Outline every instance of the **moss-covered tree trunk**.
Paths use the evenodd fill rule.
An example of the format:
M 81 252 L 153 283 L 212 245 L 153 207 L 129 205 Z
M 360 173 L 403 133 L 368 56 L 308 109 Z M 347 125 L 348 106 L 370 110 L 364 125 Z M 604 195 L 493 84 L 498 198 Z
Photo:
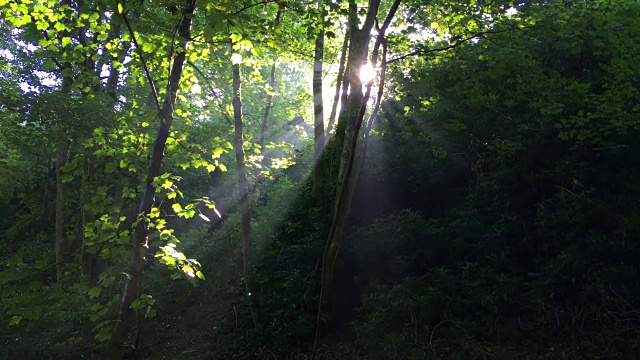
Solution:
M 343 125 L 345 129 L 341 155 L 334 209 L 331 226 L 323 259 L 323 266 L 322 297 L 326 300 L 330 299 L 331 289 L 333 282 L 335 265 L 340 247 L 342 243 L 344 229 L 352 196 L 351 185 L 351 179 L 358 136 L 364 114 L 364 100 L 363 85 L 358 75 L 361 67 L 365 64 L 368 53 L 368 47 L 380 0 L 370 0 L 366 18 L 362 28 L 358 27 L 357 5 L 354 0 L 350 0 L 349 5 L 349 22 L 351 38 L 347 66 L 349 74 L 348 78 L 350 91 L 345 107 L 340 116 L 338 123 Z
M 350 92 L 346 104 L 345 111 L 340 113 L 339 124 L 344 123 L 345 128 L 336 193 L 336 198 L 332 222 L 323 259 L 323 296 L 326 301 L 331 298 L 331 287 L 333 283 L 335 267 L 340 247 L 342 243 L 344 230 L 350 207 L 353 192 L 354 172 L 354 166 L 359 133 L 365 113 L 366 103 L 370 94 L 370 84 L 368 85 L 367 94 L 363 94 L 363 85 L 358 75 L 363 64 L 365 64 L 368 53 L 368 47 L 371 37 L 371 31 L 375 22 L 380 0 L 370 0 L 366 18 L 362 27 L 358 29 L 358 20 L 356 2 L 351 0 L 349 10 L 349 20 L 351 40 L 347 65 L 349 73 L 348 77 Z M 384 34 L 400 4 L 400 0 L 395 0 L 384 22 L 374 47 L 373 64 L 377 61 L 379 47 L 383 40 Z

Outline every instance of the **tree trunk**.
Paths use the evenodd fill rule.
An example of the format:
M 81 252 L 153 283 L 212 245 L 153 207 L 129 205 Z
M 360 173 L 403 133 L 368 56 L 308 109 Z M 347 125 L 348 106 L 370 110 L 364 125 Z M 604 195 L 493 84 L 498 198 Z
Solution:
M 331 298 L 331 287 L 333 283 L 335 267 L 340 247 L 342 243 L 344 230 L 350 206 L 353 190 L 352 184 L 355 154 L 358 141 L 358 136 L 362 123 L 366 107 L 366 98 L 363 92 L 363 86 L 358 75 L 361 67 L 366 61 L 371 33 L 380 2 L 379 0 L 370 0 L 367 15 L 362 28 L 358 28 L 357 8 L 354 0 L 349 1 L 349 22 L 351 29 L 351 41 L 347 65 L 349 73 L 348 82 L 349 80 L 350 91 L 344 112 L 340 113 L 339 124 L 344 123 L 345 128 L 343 145 L 337 185 L 336 198 L 332 222 L 323 259 L 323 277 L 321 294 L 325 301 Z M 390 22 L 398 6 L 400 1 L 396 0 L 385 23 Z M 376 42 L 376 47 L 380 46 Z
M 56 265 L 56 280 L 59 287 L 62 283 L 63 268 L 68 252 L 68 243 L 65 228 L 65 187 L 62 178 L 62 167 L 66 164 L 67 158 L 68 145 L 66 139 L 60 139 L 57 146 L 56 153 L 55 169 L 56 181 L 55 223 L 55 243 Z
M 68 155 L 69 145 L 69 140 L 61 119 L 59 119 L 56 128 L 58 139 L 56 146 L 56 161 L 55 165 L 56 185 L 55 220 L 55 242 L 56 264 L 56 279 L 58 287 L 62 285 L 63 266 L 66 261 L 69 248 L 68 240 L 66 236 L 65 225 L 65 188 L 62 179 L 62 167 L 66 164 Z M 64 96 L 68 96 L 71 92 L 73 83 L 73 77 L 62 75 L 61 92 Z M 71 6 L 71 0 L 63 0 L 61 4 Z M 60 33 L 64 36 L 69 36 L 67 31 Z M 64 69 L 59 69 L 62 74 Z M 64 67 L 70 67 L 69 63 Z
M 323 68 L 324 38 L 325 31 L 321 29 L 316 37 L 314 57 L 313 84 L 312 83 L 314 103 L 314 141 L 315 143 L 314 150 L 312 178 L 312 188 L 313 194 L 317 202 L 321 201 L 322 179 L 322 169 L 321 156 L 325 145 L 324 134 L 324 124 L 322 72 Z M 318 4 L 321 13 L 319 22 L 323 23 L 324 19 L 321 0 Z
M 341 110 L 336 131 L 338 144 L 342 146 L 332 221 L 322 260 L 321 282 L 316 321 L 315 336 L 312 353 L 315 352 L 320 333 L 322 304 L 328 304 L 331 309 L 335 306 L 331 302 L 333 295 L 334 272 L 339 250 L 341 244 L 351 199 L 351 189 L 350 182 L 357 142 L 357 137 L 364 114 L 360 115 L 360 111 L 363 107 L 364 95 L 362 91 L 362 83 L 357 75 L 366 59 L 371 30 L 374 24 L 380 0 L 369 0 L 369 6 L 365 22 L 362 28 L 358 28 L 358 18 L 356 0 L 349 0 L 349 25 L 350 41 L 347 68 L 348 75 L 346 80 L 349 84 L 350 92 Z
M 266 103 L 261 126 L 261 131 L 259 141 L 260 148 L 265 160 L 266 160 L 265 149 L 264 145 L 268 126 L 268 121 L 269 115 L 272 105 L 273 97 L 273 93 L 275 90 L 275 74 L 277 62 L 274 57 L 270 72 L 270 76 L 268 86 L 266 92 Z M 280 22 L 282 12 L 282 8 L 279 7 L 274 23 L 273 30 L 277 28 Z M 273 55 L 275 56 L 275 50 Z
M 357 8 L 355 0 L 349 0 L 349 25 L 351 29 L 351 41 L 347 66 L 349 84 L 351 91 L 348 97 L 344 111 L 341 110 L 338 126 L 340 128 L 341 123 L 345 125 L 343 147 L 337 185 L 335 205 L 332 222 L 324 252 L 322 266 L 321 286 L 317 312 L 315 336 L 312 353 L 314 354 L 320 333 L 322 303 L 327 303 L 332 309 L 336 306 L 330 302 L 339 298 L 333 296 L 334 273 L 354 189 L 352 185 L 355 180 L 352 175 L 359 132 L 365 112 L 367 99 L 370 93 L 371 88 L 368 84 L 367 95 L 363 96 L 361 80 L 356 75 L 366 59 L 371 30 L 373 26 L 379 5 L 381 0 L 370 0 L 366 18 L 363 27 L 359 30 L 357 25 L 358 21 Z M 399 6 L 401 0 L 395 0 L 381 30 L 374 49 L 373 62 L 377 61 L 377 52 L 383 40 L 384 33 Z M 382 95 L 383 87 L 383 82 L 378 96 L 380 100 Z M 341 136 L 339 129 L 336 131 Z
M 337 77 L 336 82 L 335 94 L 331 111 L 328 121 L 328 125 L 326 130 L 325 141 L 328 142 L 331 137 L 331 132 L 336 120 L 338 104 L 343 100 L 346 100 L 348 85 L 348 81 L 344 80 L 346 74 L 345 70 L 345 66 L 348 47 L 349 44 L 350 32 L 349 26 L 347 26 L 341 52 Z M 342 108 L 346 102 L 346 101 L 342 101 Z
M 57 285 L 61 287 L 62 281 L 63 269 L 64 263 L 68 260 L 69 244 L 66 234 L 65 223 L 65 187 L 62 178 L 62 168 L 67 162 L 69 147 L 69 141 L 68 136 L 60 119 L 58 119 L 57 134 L 59 138 L 56 147 L 56 156 L 55 171 L 56 177 L 55 230 L 56 274 Z M 63 76 L 61 88 L 61 92 L 67 96 L 71 93 L 73 82 L 73 78 L 68 76 Z M 70 2 L 65 3 L 70 5 Z
M 351 90 L 344 113 L 344 120 L 346 125 L 342 150 L 337 184 L 336 197 L 334 208 L 331 228 L 330 228 L 324 260 L 323 283 L 325 299 L 328 299 L 331 293 L 331 286 L 333 282 L 333 272 L 339 249 L 342 242 L 342 237 L 349 207 L 351 198 L 350 187 L 350 182 L 354 156 L 358 133 L 360 129 L 362 121 L 362 117 L 358 116 L 364 95 L 362 92 L 362 84 L 357 76 L 352 76 L 356 73 L 353 71 L 356 66 L 351 67 L 350 86 Z M 352 30 L 352 41 L 353 39 L 352 54 L 358 52 L 362 55 L 362 50 L 355 49 L 358 43 L 357 39 L 363 41 L 363 37 L 356 32 Z M 359 62 L 358 69 L 363 63 Z M 352 60 L 356 58 L 355 55 Z
M 43 193 L 42 206 L 41 213 L 39 217 L 41 225 L 46 223 L 48 205 L 49 207 L 49 197 L 51 177 L 51 173 L 52 169 L 51 166 L 52 164 L 51 157 L 47 157 L 47 163 L 46 170 L 47 168 L 47 173 L 43 187 Z
M 241 219 L 242 246 L 243 260 L 243 270 L 246 293 L 249 298 L 250 312 L 255 329 L 259 327 L 258 304 L 258 299 L 253 284 L 253 259 L 251 235 L 250 214 L 250 207 L 248 199 L 249 189 L 246 166 L 244 158 L 243 122 L 241 94 L 240 64 L 234 64 L 232 69 L 233 73 L 233 104 L 235 132 L 234 142 L 237 174 L 240 197 L 240 203 L 239 203 Z
M 169 77 L 168 91 L 159 114 L 160 123 L 153 146 L 149 168 L 147 173 L 143 195 L 138 210 L 139 216 L 145 216 L 150 212 L 154 202 L 155 190 L 152 184 L 155 177 L 159 175 L 166 143 L 173 120 L 173 113 L 182 73 L 187 53 L 188 44 L 191 34 L 191 21 L 195 8 L 196 0 L 190 0 L 185 9 L 178 28 L 179 33 L 177 49 L 181 50 L 176 52 Z M 130 262 L 130 268 L 125 285 L 120 308 L 118 320 L 113 330 L 110 355 L 112 359 L 121 359 L 124 353 L 125 343 L 128 333 L 135 320 L 134 311 L 131 307 L 132 302 L 139 297 L 143 281 L 145 258 L 145 251 L 147 244 L 149 231 L 147 221 L 141 218 L 134 230 L 132 256 Z M 153 82 L 149 78 L 150 86 Z

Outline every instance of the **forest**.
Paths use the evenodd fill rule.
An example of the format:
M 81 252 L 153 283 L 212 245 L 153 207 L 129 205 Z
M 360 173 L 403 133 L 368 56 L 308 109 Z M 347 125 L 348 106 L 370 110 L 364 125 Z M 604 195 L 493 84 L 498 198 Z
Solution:
M 640 359 L 640 1 L 623 0 L 0 0 L 0 360 L 19 359 L 354 359 L 391 360 L 446 359 Z

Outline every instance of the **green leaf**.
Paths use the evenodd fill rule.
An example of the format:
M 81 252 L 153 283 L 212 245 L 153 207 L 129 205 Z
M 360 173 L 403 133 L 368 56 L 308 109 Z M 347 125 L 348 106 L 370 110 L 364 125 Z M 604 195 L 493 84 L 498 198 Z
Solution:
M 131 303 L 130 308 L 136 310 L 140 308 L 142 304 L 142 303 L 140 299 L 136 299 Z
M 165 179 L 165 180 L 161 186 L 162 188 L 167 189 L 169 188 L 173 185 L 173 181 L 169 180 L 170 179 Z
M 56 63 L 52 60 L 48 59 L 46 60 L 45 60 L 42 66 L 43 69 L 47 70 L 51 70 L 56 69 Z
M 156 47 L 154 44 L 150 43 L 144 43 L 142 46 L 142 50 L 145 52 L 150 53 L 154 51 Z
M 22 320 L 22 316 L 13 316 L 10 321 L 9 324 L 10 326 L 14 326 L 18 325 L 21 321 Z
M 61 182 L 66 183 L 71 182 L 73 180 L 73 176 L 69 174 L 62 174 L 60 178 Z
M 97 298 L 100 294 L 102 290 L 103 289 L 99 286 L 93 286 L 88 292 L 88 294 L 91 299 Z
M 180 204 L 178 203 L 174 203 L 172 206 L 173 211 L 176 213 L 178 213 L 182 211 L 182 208 Z
M 74 74 L 72 69 L 70 68 L 66 68 L 62 70 L 62 76 L 68 78 L 72 78 Z
M 215 159 L 220 157 L 225 151 L 223 148 L 219 147 L 213 151 L 213 153 L 212 158 Z
M 63 31 L 67 30 L 67 29 L 66 25 L 62 22 L 56 22 L 54 25 L 55 30 L 62 32 Z
M 230 38 L 232 42 L 232 43 L 236 43 L 240 41 L 243 37 L 242 34 L 232 34 L 231 33 Z

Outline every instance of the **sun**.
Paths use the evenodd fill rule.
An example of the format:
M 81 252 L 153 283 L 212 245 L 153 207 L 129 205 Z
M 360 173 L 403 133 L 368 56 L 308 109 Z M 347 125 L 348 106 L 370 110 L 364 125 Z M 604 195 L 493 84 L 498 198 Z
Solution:
M 373 66 L 368 62 L 360 68 L 360 72 L 359 76 L 362 83 L 368 83 L 373 82 L 373 81 L 376 77 L 377 73 Z

